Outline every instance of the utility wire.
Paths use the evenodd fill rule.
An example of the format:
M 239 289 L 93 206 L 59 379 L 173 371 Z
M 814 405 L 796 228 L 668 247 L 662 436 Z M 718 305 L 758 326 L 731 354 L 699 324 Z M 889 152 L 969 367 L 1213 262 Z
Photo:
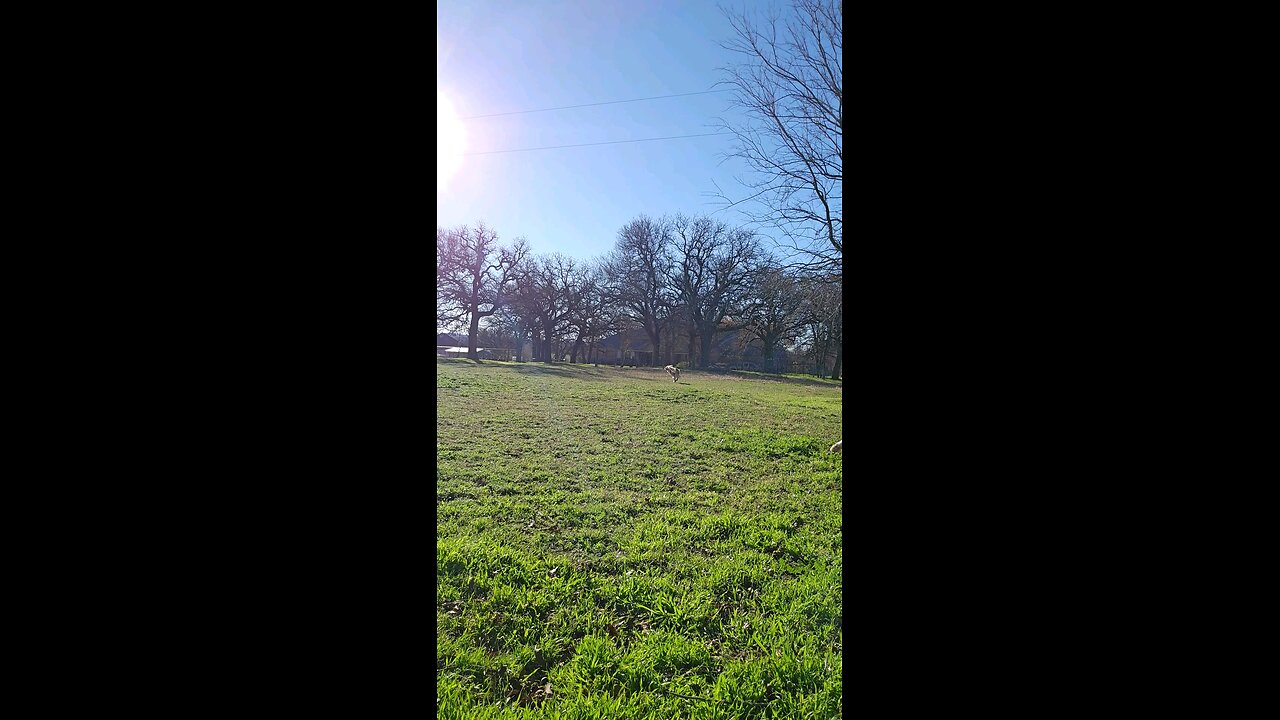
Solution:
M 601 102 L 569 106 L 563 106 L 550 108 L 499 113 L 471 116 L 459 118 L 461 120 L 466 120 L 509 115 L 533 113 L 604 105 L 636 102 L 668 98 L 725 92 L 731 91 L 728 89 L 721 89 L 679 94 L 666 95 L 634 99 Z
M 653 141 L 734 134 L 730 132 L 718 132 L 714 133 L 698 134 L 627 140 L 623 140 L 590 143 L 517 149 L 460 153 L 464 156 L 505 153 L 567 148 L 626 143 Z

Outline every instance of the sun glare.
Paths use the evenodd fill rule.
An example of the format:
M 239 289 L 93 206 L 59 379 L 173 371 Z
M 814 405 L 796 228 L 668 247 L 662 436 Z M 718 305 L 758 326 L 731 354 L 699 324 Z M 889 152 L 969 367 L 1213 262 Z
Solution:
M 452 105 L 444 95 L 437 92 L 437 175 L 438 191 L 442 190 L 461 166 L 461 154 L 465 152 L 466 140 L 465 129 L 457 117 Z

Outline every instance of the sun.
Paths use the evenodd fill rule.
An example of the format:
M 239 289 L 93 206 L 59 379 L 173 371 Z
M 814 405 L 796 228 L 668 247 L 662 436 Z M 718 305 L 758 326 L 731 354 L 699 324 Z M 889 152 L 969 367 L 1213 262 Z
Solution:
M 465 129 L 455 113 L 452 105 L 442 93 L 437 92 L 437 185 L 438 191 L 442 190 L 460 168 L 462 155 L 466 147 L 466 134 Z

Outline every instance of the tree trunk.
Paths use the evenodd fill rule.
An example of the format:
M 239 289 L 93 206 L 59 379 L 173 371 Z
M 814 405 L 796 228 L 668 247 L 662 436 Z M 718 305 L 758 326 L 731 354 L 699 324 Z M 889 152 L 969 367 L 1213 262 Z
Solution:
M 831 376 L 834 379 L 840 379 L 842 362 L 842 347 L 843 343 L 842 330 L 842 308 L 838 308 L 834 316 L 835 321 L 832 327 L 831 339 L 835 346 L 835 356 Z
M 583 344 L 581 337 L 578 337 L 575 341 L 572 349 L 570 361 L 571 364 L 577 364 L 579 353 Z
M 696 334 L 692 328 L 689 330 L 688 347 L 688 368 L 692 369 L 696 367 L 703 369 L 708 366 L 704 357 L 702 364 L 695 365 L 695 354 Z
M 654 331 L 648 333 L 653 345 L 653 349 L 650 358 L 650 366 L 657 366 L 654 364 L 658 361 L 660 348 L 660 331 L 655 327 Z
M 699 329 L 699 338 L 701 347 L 699 361 L 701 363 L 700 367 L 709 367 L 711 363 L 710 360 L 715 333 L 716 323 L 710 322 Z
M 477 343 L 478 329 L 480 318 L 478 312 L 473 311 L 471 314 L 471 320 L 469 329 L 468 346 L 468 359 L 478 360 Z

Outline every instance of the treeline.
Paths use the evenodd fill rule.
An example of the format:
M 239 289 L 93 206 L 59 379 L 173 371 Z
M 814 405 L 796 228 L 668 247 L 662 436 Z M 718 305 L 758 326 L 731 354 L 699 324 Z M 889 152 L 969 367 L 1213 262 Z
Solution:
M 558 253 L 534 255 L 524 237 L 505 244 L 484 223 L 437 230 L 437 328 L 468 332 L 468 356 L 475 359 L 482 333 L 519 349 L 528 341 L 534 350 L 532 359 L 548 362 L 568 356 L 570 362 L 589 361 L 597 343 L 621 331 L 642 331 L 652 346 L 651 365 L 667 365 L 674 353 L 686 353 L 692 368 L 708 368 L 718 334 L 739 329 L 759 344 L 768 363 L 782 350 L 805 352 L 809 371 L 839 379 L 842 365 L 842 290 L 839 264 L 817 269 L 811 264 L 788 266 L 768 252 L 754 233 L 705 216 L 678 215 L 658 219 L 640 215 L 621 227 L 612 250 L 585 263 Z

